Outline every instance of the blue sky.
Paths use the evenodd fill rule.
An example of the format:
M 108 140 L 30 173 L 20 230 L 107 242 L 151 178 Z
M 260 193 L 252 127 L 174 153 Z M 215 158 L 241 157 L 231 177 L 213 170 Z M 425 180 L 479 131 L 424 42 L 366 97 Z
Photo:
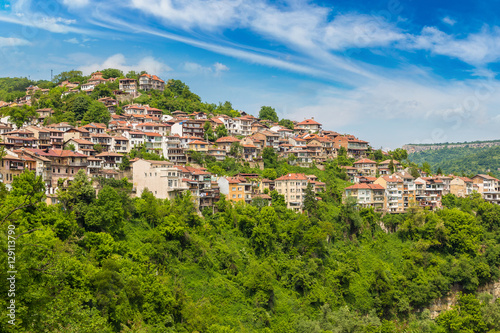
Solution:
M 166 80 L 173 78 L 183 80 L 206 102 L 231 101 L 235 108 L 256 115 L 263 104 L 273 106 L 281 117 L 298 120 L 313 116 L 328 129 L 356 135 L 370 142 L 374 147 L 395 148 L 406 143 L 446 142 L 497 139 L 500 122 L 500 82 L 498 78 L 500 54 L 500 0 L 480 1 L 406 1 L 400 0 L 368 1 L 232 0 L 115 0 L 105 1 L 83 0 L 33 1 L 0 0 L 0 76 L 29 76 L 33 79 L 50 79 L 50 69 L 56 73 L 77 68 L 87 74 L 96 70 L 111 67 L 125 70 L 145 70 Z

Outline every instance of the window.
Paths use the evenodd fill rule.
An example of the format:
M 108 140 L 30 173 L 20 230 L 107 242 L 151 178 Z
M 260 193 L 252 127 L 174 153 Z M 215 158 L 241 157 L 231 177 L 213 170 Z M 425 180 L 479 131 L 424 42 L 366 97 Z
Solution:
M 236 191 L 236 187 L 232 187 L 232 191 Z
M 241 198 L 243 196 L 240 194 L 238 194 L 238 198 Z
M 241 191 L 242 189 L 242 187 L 238 187 L 238 191 Z
M 233 193 L 232 198 L 236 198 L 236 195 L 234 194 Z

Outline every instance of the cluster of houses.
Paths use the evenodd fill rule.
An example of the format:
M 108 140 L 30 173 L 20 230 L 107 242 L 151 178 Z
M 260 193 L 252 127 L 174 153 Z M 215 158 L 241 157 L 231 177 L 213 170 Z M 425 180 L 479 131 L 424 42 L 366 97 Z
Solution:
M 116 114 L 118 100 L 110 97 L 98 99 L 110 111 L 111 119 L 108 125 L 95 123 L 76 127 L 64 122 L 44 126 L 44 120 L 55 112 L 49 108 L 36 110 L 37 117 L 21 128 L 16 128 L 6 117 L 0 120 L 0 144 L 5 152 L 0 164 L 0 181 L 9 188 L 15 176 L 26 170 L 33 170 L 45 180 L 49 203 L 57 202 L 57 189 L 74 179 L 75 174 L 82 170 L 91 177 L 122 178 L 126 177 L 133 182 L 133 194 L 139 196 L 147 189 L 159 198 L 170 199 L 185 191 L 191 192 L 200 210 L 213 207 L 223 193 L 229 201 L 249 203 L 256 199 L 270 201 L 269 192 L 275 190 L 285 198 L 288 208 L 301 212 L 308 185 L 315 193 L 323 192 L 326 186 L 313 175 L 290 173 L 273 180 L 263 178 L 256 174 L 239 174 L 234 177 L 226 177 L 212 174 L 197 163 L 194 153 L 199 153 L 216 161 L 224 161 L 227 156 L 237 157 L 255 167 L 263 167 L 262 156 L 265 149 L 270 147 L 281 158 L 286 159 L 289 164 L 303 167 L 320 166 L 327 160 L 335 158 L 342 148 L 348 156 L 357 159 L 353 167 L 343 167 L 353 184 L 345 189 L 344 198 L 354 198 L 358 205 L 389 213 L 401 213 L 414 206 L 437 208 L 441 207 L 441 197 L 449 192 L 463 197 L 477 191 L 488 201 L 499 203 L 499 180 L 486 175 L 478 175 L 472 178 L 445 176 L 428 177 L 424 173 L 416 179 L 396 161 L 388 160 L 378 163 L 367 158 L 368 142 L 355 137 L 323 129 L 321 124 L 313 118 L 293 122 L 293 128 L 288 128 L 269 120 L 258 119 L 244 112 L 239 117 L 177 111 L 165 116 L 163 111 L 148 105 L 134 104 L 122 105 L 122 114 Z M 119 79 L 120 93 L 136 96 L 138 90 L 164 90 L 164 81 L 154 75 L 144 74 L 137 79 Z M 80 91 L 91 92 L 96 86 L 114 79 L 104 79 L 102 73 L 96 71 L 86 83 L 62 82 L 68 89 L 64 93 Z M 165 157 L 165 161 L 134 159 L 124 162 L 124 157 L 135 147 L 140 147 L 149 153 Z M 228 135 L 208 141 L 206 131 L 217 133 L 222 126 Z M 39 88 L 29 86 L 24 103 L 28 103 Z M 0 101 L 0 108 L 11 104 Z
M 104 78 L 103 73 L 98 71 L 91 74 L 91 76 L 87 81 L 82 83 L 78 82 L 73 82 L 66 80 L 57 85 L 65 89 L 62 94 L 64 96 L 85 91 L 89 96 L 97 85 L 112 82 L 119 81 L 119 89 L 112 92 L 117 96 L 123 96 L 127 99 L 132 99 L 139 96 L 139 90 L 147 91 L 154 90 L 164 91 L 165 87 L 165 83 L 162 79 L 155 75 L 151 75 L 146 73 L 139 76 L 138 80 L 130 78 L 116 79 L 118 78 Z M 14 106 L 31 105 L 33 99 L 37 93 L 44 94 L 48 94 L 51 89 L 43 89 L 36 86 L 29 86 L 26 90 L 26 95 L 11 103 L 0 101 L 0 107 L 9 106 Z
M 449 175 L 427 176 L 423 171 L 419 177 L 412 176 L 408 169 L 404 169 L 398 161 L 388 160 L 378 163 L 363 157 L 354 163 L 354 167 L 344 167 L 354 185 L 347 187 L 344 194 L 345 201 L 351 198 L 361 207 L 371 207 L 380 212 L 397 213 L 403 213 L 412 208 L 421 207 L 438 210 L 441 206 L 441 198 L 445 195 L 450 193 L 460 197 L 465 197 L 475 192 L 480 193 L 485 200 L 500 205 L 500 181 L 494 177 L 480 173 L 472 178 Z

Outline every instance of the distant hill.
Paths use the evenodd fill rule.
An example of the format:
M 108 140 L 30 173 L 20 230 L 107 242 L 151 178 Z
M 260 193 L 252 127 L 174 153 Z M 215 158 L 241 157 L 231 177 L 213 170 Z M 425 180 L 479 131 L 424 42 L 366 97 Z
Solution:
M 401 147 L 409 153 L 413 153 L 422 151 L 433 150 L 437 150 L 447 148 L 459 148 L 463 147 L 476 148 L 482 148 L 487 147 L 500 146 L 500 140 L 492 140 L 488 141 L 476 141 L 466 142 L 450 143 L 446 142 L 446 143 L 422 144 L 408 144 Z
M 432 167 L 435 173 L 440 167 L 442 171 L 447 174 L 451 173 L 459 175 L 463 173 L 468 174 L 486 173 L 491 172 L 496 176 L 500 178 L 500 145 L 495 145 L 490 147 L 486 146 L 485 147 L 467 146 L 450 148 L 446 145 L 439 149 L 421 151 L 409 154 L 409 160 L 420 165 L 427 161 Z

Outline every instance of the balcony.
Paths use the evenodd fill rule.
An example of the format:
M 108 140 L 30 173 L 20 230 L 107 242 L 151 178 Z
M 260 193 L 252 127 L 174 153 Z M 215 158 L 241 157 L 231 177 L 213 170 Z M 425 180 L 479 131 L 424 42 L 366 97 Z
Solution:
M 68 164 L 69 166 L 78 167 L 83 167 L 88 166 L 88 162 L 69 162 Z

